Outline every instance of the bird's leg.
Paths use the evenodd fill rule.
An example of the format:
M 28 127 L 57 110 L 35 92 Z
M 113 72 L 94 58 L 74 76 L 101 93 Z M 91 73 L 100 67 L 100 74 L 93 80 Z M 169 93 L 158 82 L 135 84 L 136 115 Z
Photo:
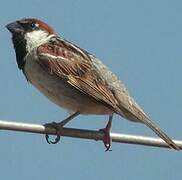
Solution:
M 112 121 L 113 115 L 110 115 L 109 118 L 109 120 L 105 128 L 99 130 L 102 131 L 104 133 L 103 142 L 106 148 L 105 152 L 106 151 L 112 151 L 110 149 L 112 140 L 110 136 L 111 129 L 112 123 Z
M 74 113 L 62 121 L 58 123 L 56 122 L 48 123 L 43 126 L 47 127 L 51 127 L 56 129 L 57 133 L 56 132 L 57 136 L 54 141 L 50 141 L 49 139 L 49 135 L 47 133 L 45 136 L 47 143 L 51 144 L 55 144 L 59 142 L 61 135 L 61 131 L 64 125 L 65 125 L 70 121 L 80 114 L 81 113 L 77 111 L 77 112 Z

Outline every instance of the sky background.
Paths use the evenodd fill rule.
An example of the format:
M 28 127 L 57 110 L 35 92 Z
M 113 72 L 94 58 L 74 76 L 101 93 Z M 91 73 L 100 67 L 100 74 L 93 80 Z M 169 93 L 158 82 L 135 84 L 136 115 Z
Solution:
M 1 1 L 0 12 L 0 50 L 1 54 L 0 63 L 0 119 L 13 121 L 43 124 L 47 122 L 63 120 L 69 114 L 55 105 L 38 92 L 34 87 L 27 83 L 22 73 L 17 67 L 10 34 L 4 26 L 8 23 L 24 17 L 34 17 L 42 19 L 54 27 L 58 34 L 82 47 L 100 58 L 123 81 L 136 100 L 156 123 L 171 137 L 182 140 L 182 123 L 181 119 L 182 105 L 182 86 L 181 79 L 182 57 L 182 0 L 131 0 L 127 1 L 111 0 L 63 0 L 45 1 L 35 0 L 28 1 L 22 0 Z M 158 179 L 163 180 L 182 179 L 182 153 L 166 149 L 113 143 L 111 152 L 105 153 L 102 142 L 76 139 L 63 137 L 61 142 L 56 145 L 48 145 L 42 135 L 4 131 L 0 131 L 0 179 L 23 179 L 30 180 L 34 179 L 51 180 L 69 179 L 104 180 L 132 179 L 149 180 Z M 155 136 L 151 130 L 144 125 L 132 123 L 115 115 L 112 132 L 151 136 Z M 104 127 L 109 117 L 104 116 L 80 116 L 70 123 L 69 127 L 92 129 L 96 130 Z

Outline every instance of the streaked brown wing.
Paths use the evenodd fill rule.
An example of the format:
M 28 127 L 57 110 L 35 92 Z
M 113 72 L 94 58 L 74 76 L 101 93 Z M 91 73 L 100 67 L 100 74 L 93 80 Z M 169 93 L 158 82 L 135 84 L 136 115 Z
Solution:
M 88 95 L 100 102 L 105 104 L 113 108 L 116 112 L 117 108 L 117 102 L 112 92 L 108 87 L 106 83 L 99 75 L 94 68 L 91 60 L 87 53 L 81 49 L 66 41 L 60 39 L 49 43 L 42 45 L 38 48 L 38 63 L 49 73 L 65 79 L 71 85 L 83 93 Z

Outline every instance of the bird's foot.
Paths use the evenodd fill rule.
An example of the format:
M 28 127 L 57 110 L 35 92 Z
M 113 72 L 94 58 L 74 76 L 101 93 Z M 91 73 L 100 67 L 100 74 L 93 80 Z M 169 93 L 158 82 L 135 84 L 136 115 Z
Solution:
M 54 141 L 49 140 L 49 136 L 47 133 L 45 136 L 47 143 L 52 144 L 57 144 L 60 140 L 61 135 L 61 131 L 63 127 L 64 126 L 60 123 L 53 122 L 51 123 L 44 124 L 44 126 L 50 128 L 48 127 L 56 129 L 56 134 L 57 136 Z
M 112 139 L 111 139 L 110 135 L 112 123 L 112 119 L 109 119 L 109 120 L 105 128 L 99 130 L 102 131 L 104 134 L 103 140 L 104 146 L 106 147 L 106 151 L 105 149 L 106 153 L 108 151 L 113 151 L 109 148 L 111 148 Z
M 74 113 L 62 121 L 58 123 L 54 122 L 45 124 L 45 125 L 43 126 L 52 128 L 56 129 L 56 132 L 57 136 L 54 141 L 50 141 L 49 139 L 49 135 L 47 133 L 45 136 L 47 143 L 52 144 L 57 144 L 60 140 L 61 134 L 61 130 L 62 132 L 63 126 L 64 126 L 73 119 L 81 113 L 77 111 L 77 112 Z

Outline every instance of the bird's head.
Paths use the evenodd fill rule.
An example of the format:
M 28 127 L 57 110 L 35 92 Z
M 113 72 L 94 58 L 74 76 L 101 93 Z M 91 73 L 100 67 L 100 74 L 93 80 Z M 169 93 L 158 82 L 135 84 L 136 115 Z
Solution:
M 12 39 L 14 46 L 16 54 L 17 60 L 18 65 L 20 69 L 22 68 L 23 64 L 23 59 L 26 55 L 28 53 L 34 48 L 37 47 L 42 44 L 47 42 L 52 37 L 56 35 L 55 31 L 47 24 L 44 22 L 40 20 L 32 18 L 23 18 L 25 19 L 18 20 L 14 22 L 8 24 L 6 27 L 12 34 Z
M 18 20 L 9 24 L 6 26 L 8 30 L 12 33 L 12 37 L 14 45 L 15 45 L 15 43 L 22 41 L 26 41 L 26 45 L 27 51 L 30 51 L 31 49 L 44 42 L 52 35 L 56 35 L 54 31 L 49 25 L 42 21 L 37 19 L 29 18 L 23 18 L 25 19 Z

